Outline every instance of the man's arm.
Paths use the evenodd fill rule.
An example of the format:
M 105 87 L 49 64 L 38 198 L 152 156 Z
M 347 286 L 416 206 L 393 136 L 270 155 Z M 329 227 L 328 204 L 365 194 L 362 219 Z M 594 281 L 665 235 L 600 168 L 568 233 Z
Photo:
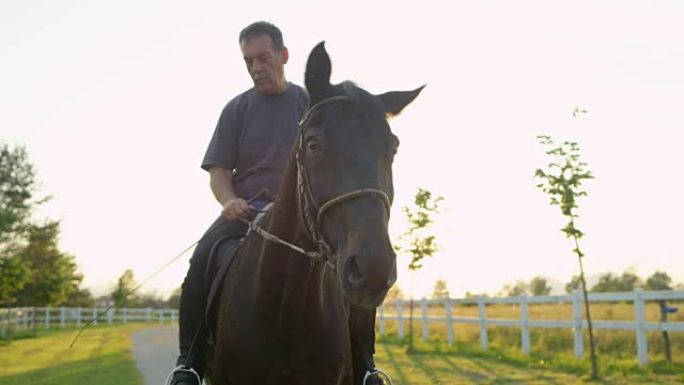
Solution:
M 215 197 L 222 207 L 222 215 L 229 220 L 235 220 L 239 217 L 246 217 L 250 210 L 249 205 L 245 200 L 238 197 L 235 192 L 232 181 L 233 171 L 219 167 L 212 167 L 209 169 L 210 179 L 210 187 Z

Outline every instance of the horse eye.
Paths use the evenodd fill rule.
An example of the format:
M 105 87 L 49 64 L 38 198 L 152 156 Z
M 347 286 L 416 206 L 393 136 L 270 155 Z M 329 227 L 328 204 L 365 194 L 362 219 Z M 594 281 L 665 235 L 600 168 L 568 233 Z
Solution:
M 321 148 L 321 147 L 317 139 L 313 137 L 311 137 L 307 139 L 306 143 L 306 147 L 309 152 L 319 152 Z

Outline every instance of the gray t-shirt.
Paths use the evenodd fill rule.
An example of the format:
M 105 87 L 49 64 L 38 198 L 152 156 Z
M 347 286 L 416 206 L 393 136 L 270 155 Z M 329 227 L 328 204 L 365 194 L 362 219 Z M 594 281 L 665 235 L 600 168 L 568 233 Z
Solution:
M 298 133 L 298 124 L 309 103 L 307 93 L 299 86 L 289 83 L 287 91 L 274 95 L 261 94 L 253 88 L 237 96 L 228 103 L 222 112 L 200 167 L 207 170 L 215 165 L 233 171 L 233 186 L 237 195 L 244 199 L 252 197 L 265 188 L 273 198 L 277 196 L 285 166 Z

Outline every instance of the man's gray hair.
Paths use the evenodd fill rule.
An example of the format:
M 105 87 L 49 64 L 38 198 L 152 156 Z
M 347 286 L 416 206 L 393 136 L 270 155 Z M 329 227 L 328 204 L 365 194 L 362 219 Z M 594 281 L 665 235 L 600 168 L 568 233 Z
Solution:
M 274 50 L 279 51 L 284 47 L 284 43 L 282 33 L 279 28 L 271 23 L 264 21 L 257 21 L 244 28 L 240 33 L 239 38 L 240 43 L 258 35 L 265 34 L 270 36 Z

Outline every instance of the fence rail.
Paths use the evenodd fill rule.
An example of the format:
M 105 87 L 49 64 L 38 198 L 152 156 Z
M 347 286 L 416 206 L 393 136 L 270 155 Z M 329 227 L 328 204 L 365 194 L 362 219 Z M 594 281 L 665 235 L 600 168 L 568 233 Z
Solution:
M 0 308 L 0 338 L 7 338 L 10 334 L 19 330 L 27 330 L 59 328 L 63 328 L 70 325 L 81 326 L 91 321 L 95 324 L 126 324 L 130 322 L 142 322 L 163 324 L 176 322 L 178 318 L 178 310 L 174 309 L 130 308 L 111 309 L 97 319 L 98 315 L 107 308 L 33 307 L 16 307 L 14 308 Z
M 583 330 L 588 329 L 588 323 L 582 319 L 583 298 L 579 290 L 571 294 L 552 296 L 523 296 L 499 298 L 478 297 L 458 299 L 449 298 L 436 300 L 423 299 L 414 302 L 420 308 L 418 317 L 414 316 L 414 321 L 419 321 L 424 341 L 430 337 L 428 325 L 438 323 L 446 324 L 448 344 L 453 346 L 455 338 L 454 324 L 471 324 L 480 326 L 480 343 L 483 350 L 488 348 L 487 328 L 494 326 L 519 327 L 521 334 L 521 349 L 526 354 L 530 354 L 530 328 L 550 328 L 571 329 L 573 336 L 575 357 L 581 357 L 584 352 Z M 632 302 L 634 306 L 634 321 L 592 320 L 593 329 L 630 330 L 635 332 L 638 362 L 640 366 L 646 365 L 648 361 L 648 351 L 646 333 L 650 331 L 673 332 L 684 332 L 684 322 L 645 322 L 645 301 L 684 301 L 684 291 L 645 291 L 637 289 L 632 292 L 608 293 L 590 293 L 588 299 L 590 303 L 605 302 Z M 397 322 L 399 338 L 404 338 L 404 322 L 410 319 L 404 312 L 409 306 L 409 300 L 396 300 L 378 307 L 377 318 L 380 335 L 386 335 L 386 322 Z M 566 304 L 572 304 L 572 318 L 557 320 L 531 320 L 528 313 L 529 304 Z M 511 304 L 519 306 L 520 319 L 487 318 L 487 307 L 491 304 Z M 479 317 L 461 317 L 453 315 L 455 306 L 477 305 Z M 429 315 L 428 308 L 436 306 L 444 307 L 446 315 L 442 317 Z
M 420 323 L 423 340 L 429 339 L 429 325 L 439 323 L 446 324 L 448 344 L 453 346 L 455 339 L 454 324 L 479 325 L 481 347 L 486 350 L 489 342 L 487 328 L 499 326 L 519 327 L 522 352 L 530 354 L 530 328 L 547 328 L 570 329 L 573 334 L 575 356 L 580 357 L 584 354 L 583 330 L 587 329 L 588 323 L 582 319 L 583 299 L 582 294 L 577 291 L 571 294 L 552 296 L 525 296 L 498 298 L 476 297 L 472 298 L 431 300 L 423 299 L 416 302 L 420 308 L 419 315 L 413 319 Z M 684 301 L 684 291 L 644 291 L 638 288 L 633 292 L 609 293 L 589 293 L 589 303 L 606 302 L 632 302 L 634 307 L 634 321 L 592 320 L 594 329 L 625 330 L 634 331 L 639 365 L 645 365 L 648 361 L 648 352 L 646 332 L 658 331 L 663 332 L 684 332 L 684 322 L 646 322 L 645 317 L 645 302 L 650 301 Z M 41 328 L 62 328 L 68 325 L 80 326 L 94 319 L 105 308 L 29 307 L 21 308 L 0 308 L 0 337 L 5 338 L 14 331 Z M 112 324 L 125 324 L 130 322 L 165 323 L 175 323 L 179 317 L 177 309 L 123 308 L 112 309 L 100 317 L 95 323 Z M 385 335 L 387 322 L 396 322 L 399 337 L 403 338 L 405 333 L 404 322 L 410 319 L 404 312 L 409 306 L 409 300 L 397 300 L 381 305 L 377 311 L 377 319 L 380 335 Z M 529 317 L 529 304 L 572 304 L 572 319 L 548 320 L 534 320 Z M 487 318 L 487 306 L 491 304 L 510 304 L 519 306 L 520 318 L 516 319 L 494 318 Z M 466 317 L 454 315 L 454 309 L 459 306 L 469 306 L 474 305 L 478 307 L 478 317 Z M 430 315 L 428 309 L 436 306 L 443 307 L 445 311 L 445 316 Z

